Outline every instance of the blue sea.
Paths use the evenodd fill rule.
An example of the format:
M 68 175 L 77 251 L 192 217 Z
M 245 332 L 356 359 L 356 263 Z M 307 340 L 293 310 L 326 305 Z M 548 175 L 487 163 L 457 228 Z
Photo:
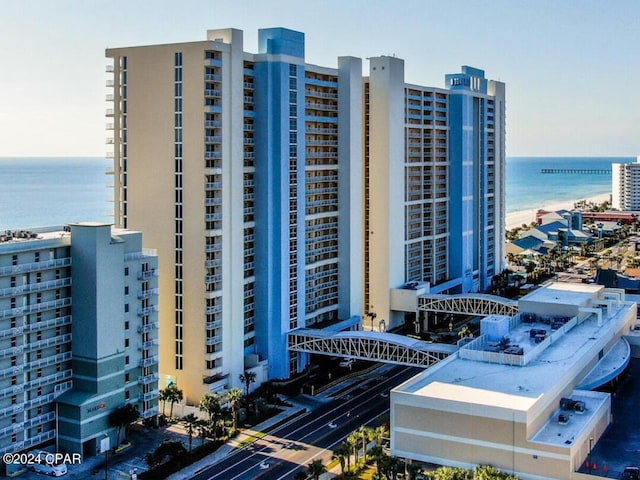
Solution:
M 13 229 L 21 229 L 65 224 L 81 221 L 113 222 L 113 204 L 108 201 L 113 197 L 110 189 L 107 185 L 113 181 L 112 177 L 106 175 L 107 168 L 112 165 L 112 160 L 96 157 L 21 157 L 17 158 L 0 157 L 0 230 Z
M 15 158 L 5 157 L 0 159 L 0 230 L 59 225 L 80 221 L 97 221 L 112 222 L 113 205 L 108 201 L 113 195 L 108 185 L 113 179 L 106 175 L 107 168 L 111 166 L 111 160 L 97 157 L 51 157 Z M 542 168 L 610 169 L 612 162 L 634 162 L 634 157 L 509 157 L 506 166 L 506 211 L 511 212 L 536 208 L 545 203 L 586 198 L 611 191 L 611 174 L 541 174 Z
M 506 213 L 537 208 L 544 204 L 566 201 L 570 204 L 575 200 L 589 198 L 597 195 L 611 192 L 611 174 L 549 174 L 541 173 L 541 169 L 567 169 L 582 170 L 587 169 L 610 170 L 612 163 L 627 163 L 635 161 L 635 157 L 508 157 L 506 164 Z

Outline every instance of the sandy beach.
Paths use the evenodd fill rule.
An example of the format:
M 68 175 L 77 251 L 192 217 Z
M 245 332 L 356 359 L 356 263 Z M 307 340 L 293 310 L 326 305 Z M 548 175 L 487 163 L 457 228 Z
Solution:
M 551 211 L 555 211 L 563 209 L 571 210 L 577 201 L 584 200 L 599 204 L 610 200 L 610 193 L 606 193 L 584 199 L 578 199 L 570 201 L 566 201 L 549 203 L 542 203 L 538 208 L 534 209 L 513 212 L 506 214 L 505 219 L 506 229 L 508 230 L 522 225 L 523 224 L 529 224 L 536 220 L 536 212 L 540 209 Z

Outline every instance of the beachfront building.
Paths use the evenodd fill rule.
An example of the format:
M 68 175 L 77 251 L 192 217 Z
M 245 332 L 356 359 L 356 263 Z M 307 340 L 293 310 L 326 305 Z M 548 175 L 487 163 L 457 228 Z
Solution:
M 625 291 L 593 285 L 555 283 L 538 289 L 519 300 L 519 313 L 514 317 L 490 316 L 482 319 L 480 336 L 461 347 L 455 354 L 391 391 L 391 451 L 397 456 L 449 466 L 470 467 L 481 464 L 489 464 L 525 479 L 570 479 L 586 460 L 593 442 L 597 442 L 611 421 L 611 405 L 610 394 L 592 390 L 618 376 L 627 366 L 631 356 L 631 348 L 626 336 L 636 321 L 637 303 L 625 300 Z
M 362 70 L 360 58 L 339 57 L 337 68 L 320 67 L 304 62 L 304 34 L 281 28 L 259 30 L 259 54 L 244 52 L 242 31 L 231 29 L 208 31 L 206 41 L 107 50 L 112 73 L 113 107 L 107 114 L 113 117 L 114 172 L 116 224 L 144 230 L 146 241 L 158 248 L 161 268 L 160 363 L 162 383 L 175 382 L 184 392 L 188 403 L 197 403 L 205 392 L 240 386 L 239 375 L 248 369 L 256 375 L 256 386 L 269 378 L 284 378 L 305 368 L 307 355 L 286 351 L 286 333 L 292 329 L 343 319 L 357 323 L 362 307 L 362 170 Z
M 390 291 L 415 283 L 441 291 L 479 291 L 489 285 L 492 276 L 503 269 L 504 181 L 504 84 L 486 80 L 482 71 L 463 66 L 463 72 L 447 77 L 448 88 L 442 89 L 405 84 L 403 60 L 392 57 L 370 58 L 370 75 L 363 80 L 361 59 L 340 56 L 335 69 L 306 63 L 303 33 L 281 28 L 259 30 L 259 53 L 244 52 L 242 31 L 232 29 L 208 31 L 206 41 L 107 50 L 113 92 L 109 94 L 114 167 L 116 225 L 143 230 L 146 240 L 160 251 L 160 352 L 161 381 L 177 383 L 192 404 L 205 393 L 241 385 L 239 376 L 247 369 L 256 374 L 256 385 L 269 378 L 285 378 L 305 368 L 308 356 L 286 351 L 286 334 L 293 329 L 343 321 L 353 328 L 364 313 L 375 313 L 384 327 L 396 326 L 406 321 L 406 312 L 389 304 Z
M 108 414 L 129 402 L 137 407 L 143 418 L 157 414 L 157 259 L 154 252 L 142 249 L 142 234 L 138 232 L 112 229 L 108 224 L 80 223 L 69 226 L 29 231 L 5 232 L 0 235 L 0 396 L 0 451 L 13 452 L 54 443 L 62 451 L 94 456 L 101 440 L 109 435 L 111 446 L 115 445 L 115 429 L 108 424 Z
M 617 210 L 626 211 L 633 211 L 640 210 L 640 156 L 638 156 L 636 163 L 612 163 L 612 207 Z
M 446 75 L 446 89 L 407 84 L 404 78 L 404 62 L 400 58 L 385 56 L 370 58 L 369 76 L 365 79 L 364 226 L 364 297 L 365 313 L 374 313 L 381 327 L 393 328 L 412 319 L 416 312 L 395 303 L 393 291 L 406 285 L 420 293 L 462 293 L 483 291 L 489 287 L 493 276 L 504 269 L 505 95 L 504 83 L 485 79 L 483 70 L 464 66 L 461 73 Z M 380 328 L 372 322 L 371 328 Z

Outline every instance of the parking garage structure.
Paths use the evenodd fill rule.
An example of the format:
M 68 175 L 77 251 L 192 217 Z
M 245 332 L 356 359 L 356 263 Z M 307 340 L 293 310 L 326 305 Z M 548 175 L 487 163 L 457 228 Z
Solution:
M 578 471 L 609 424 L 611 417 L 610 394 L 591 390 L 618 376 L 630 362 L 631 350 L 626 337 L 636 322 L 636 303 L 625 301 L 624 291 L 595 285 L 553 283 L 537 290 L 519 300 L 519 313 L 514 316 L 490 316 L 482 319 L 480 336 L 461 345 L 456 353 L 391 391 L 391 450 L 395 456 L 444 465 L 470 468 L 480 464 L 489 464 L 525 479 L 579 479 L 583 474 Z

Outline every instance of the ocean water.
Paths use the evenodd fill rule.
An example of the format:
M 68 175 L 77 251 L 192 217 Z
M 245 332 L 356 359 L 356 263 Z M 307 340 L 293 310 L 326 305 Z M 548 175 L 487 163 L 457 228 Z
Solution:
M 69 158 L 55 157 L 0 157 L 0 230 L 33 228 L 42 226 L 61 225 L 81 221 L 113 222 L 113 204 L 108 202 L 112 195 L 111 190 L 107 185 L 113 179 L 105 174 L 107 169 L 113 161 L 97 157 L 73 157 Z
M 111 160 L 97 157 L 44 157 L 20 158 L 0 157 L 0 230 L 59 225 L 80 221 L 112 222 L 112 193 L 108 185 L 112 179 L 106 175 L 107 168 L 111 166 Z M 611 163 L 635 161 L 632 157 L 509 157 L 506 166 L 506 212 L 536 208 L 545 203 L 574 200 L 611 192 L 611 174 L 541 174 L 541 168 L 610 169 Z
M 592 169 L 611 170 L 611 163 L 626 163 L 635 161 L 635 157 L 508 157 L 506 164 L 506 213 L 537 208 L 546 203 L 553 203 L 563 201 L 569 202 L 611 192 L 611 174 L 542 174 L 541 169 Z

